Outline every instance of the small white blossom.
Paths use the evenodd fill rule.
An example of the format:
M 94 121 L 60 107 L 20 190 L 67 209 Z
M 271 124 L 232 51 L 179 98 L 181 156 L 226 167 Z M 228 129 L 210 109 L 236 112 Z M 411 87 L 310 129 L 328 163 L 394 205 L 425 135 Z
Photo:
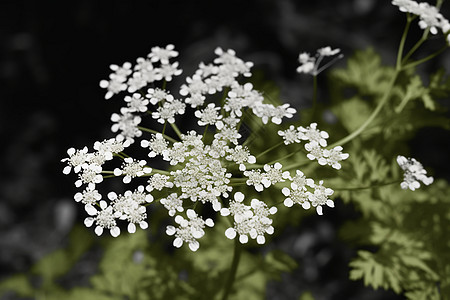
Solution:
M 397 162 L 404 172 L 404 179 L 401 185 L 401 189 L 409 189 L 413 191 L 421 187 L 419 181 L 423 182 L 426 185 L 430 185 L 434 180 L 434 178 L 430 176 L 430 177 L 426 176 L 427 172 L 423 167 L 422 164 L 413 158 L 407 158 L 403 156 L 399 155 L 397 158 Z
M 135 137 L 139 137 L 142 135 L 142 131 L 137 128 L 141 121 L 141 117 L 132 114 L 128 112 L 126 108 L 121 108 L 121 114 L 113 113 L 110 120 L 116 123 L 112 125 L 111 130 L 113 133 L 120 131 L 116 138 L 119 141 L 127 140 L 131 143 L 133 143 Z
M 163 90 L 158 88 L 152 89 L 154 88 L 151 88 L 147 90 L 146 98 L 148 98 L 151 104 L 155 105 L 159 102 L 164 101 L 172 102 L 174 99 L 174 98 L 170 93 L 169 91 Z
M 341 167 L 340 161 L 347 159 L 350 155 L 347 153 L 342 153 L 343 148 L 341 146 L 337 146 L 332 149 L 328 150 L 329 149 L 324 149 L 323 152 L 323 156 L 326 160 L 326 163 L 336 169 L 340 169 Z
M 178 52 L 173 49 L 175 49 L 174 45 L 170 44 L 168 44 L 165 48 L 157 47 L 153 47 L 152 46 L 151 51 L 148 55 L 149 59 L 150 58 L 151 62 L 156 62 L 160 61 L 162 65 L 163 64 L 168 64 L 170 59 L 178 56 Z
M 171 188 L 173 187 L 173 183 L 169 181 L 170 177 L 170 176 L 159 174 L 153 174 L 148 181 L 148 186 L 147 184 L 146 190 L 150 192 L 154 190 L 156 190 L 160 191 L 164 188 Z
M 152 138 L 149 140 L 141 140 L 141 147 L 150 149 L 150 151 L 148 154 L 149 157 L 154 157 L 158 155 L 163 155 L 168 149 L 169 142 L 165 139 L 161 133 L 156 133 L 158 134 L 152 134 Z
M 124 183 L 130 183 L 132 179 L 133 178 L 142 176 L 146 174 L 150 174 L 152 172 L 152 168 L 146 166 L 147 161 L 143 160 L 137 161 L 130 157 L 124 158 L 124 162 L 121 169 L 119 168 L 114 169 L 114 174 L 115 176 L 119 176 L 124 175 L 123 180 Z
M 67 175 L 71 172 L 73 167 L 73 169 L 75 173 L 79 173 L 82 169 L 82 168 L 86 168 L 88 165 L 88 161 L 89 161 L 92 154 L 88 154 L 88 149 L 89 148 L 85 147 L 84 148 L 80 150 L 76 150 L 75 148 L 69 148 L 66 153 L 70 156 L 67 158 L 62 159 L 61 162 L 67 162 L 68 166 L 67 166 L 63 169 L 63 173 Z
M 179 212 L 183 212 L 184 211 L 183 204 L 183 200 L 175 193 L 173 193 L 162 199 L 161 198 L 160 203 L 167 209 L 170 216 L 174 216 L 177 211 Z
M 113 95 L 121 92 L 127 90 L 127 86 L 126 82 L 127 78 L 132 72 L 132 67 L 131 63 L 127 62 L 120 66 L 114 64 L 110 65 L 110 69 L 115 72 L 109 75 L 110 80 L 100 80 L 100 88 L 106 88 L 107 92 L 105 95 L 105 99 L 110 99 Z
M 283 131 L 281 130 L 278 131 L 278 135 L 282 137 L 284 141 L 284 144 L 287 145 L 294 143 L 300 143 L 301 141 L 301 134 L 292 124 L 289 128 L 289 129 Z
M 205 232 L 204 231 L 205 226 L 211 227 L 215 226 L 213 220 L 209 218 L 205 220 L 198 216 L 194 210 L 188 209 L 186 213 L 188 218 L 186 219 L 179 215 L 175 217 L 175 222 L 180 225 L 177 228 L 171 225 L 167 226 L 166 233 L 170 236 L 175 235 L 175 239 L 173 245 L 178 248 L 182 246 L 183 243 L 187 242 L 191 251 L 196 251 L 199 247 L 199 243 L 197 240 L 204 236 Z
M 84 221 L 85 227 L 91 227 L 94 223 L 96 224 L 95 233 L 100 236 L 103 232 L 105 228 L 110 230 L 110 232 L 113 237 L 117 237 L 120 233 L 120 229 L 117 225 L 116 220 L 121 214 L 114 211 L 112 207 L 107 205 L 106 201 L 103 200 L 99 203 L 101 210 L 97 210 L 94 206 L 90 205 L 86 205 L 85 209 L 91 217 L 87 217 Z
M 149 104 L 149 100 L 144 98 L 138 93 L 134 93 L 132 96 L 125 96 L 124 100 L 127 104 L 129 113 L 130 112 L 145 112 L 148 110 L 147 105 Z
M 230 148 L 228 152 L 230 154 L 225 157 L 227 160 L 234 161 L 235 163 L 239 165 L 239 170 L 241 171 L 245 171 L 246 169 L 245 163 L 254 164 L 256 163 L 256 160 L 255 156 L 251 155 L 247 147 L 240 145 L 239 145 L 234 148 Z
M 314 188 L 314 193 L 309 194 L 309 199 L 313 207 L 316 207 L 316 211 L 318 215 L 322 215 L 323 214 L 322 209 L 322 205 L 326 205 L 330 207 L 334 207 L 334 202 L 330 199 L 327 198 L 335 192 L 331 189 L 323 186 L 323 180 L 319 181 L 319 185 L 315 185 Z
M 223 116 L 219 114 L 220 108 L 221 107 L 215 107 L 215 103 L 209 103 L 206 108 L 202 109 L 204 110 L 199 110 L 195 111 L 195 116 L 199 119 L 197 123 L 201 126 L 210 125 L 216 125 L 219 130 L 223 127 L 223 122 L 219 121 Z
M 95 189 L 90 188 L 92 187 L 88 187 L 81 193 L 79 192 L 74 195 L 74 199 L 76 202 L 80 202 L 86 205 L 94 205 L 99 201 L 102 199 L 102 195 Z

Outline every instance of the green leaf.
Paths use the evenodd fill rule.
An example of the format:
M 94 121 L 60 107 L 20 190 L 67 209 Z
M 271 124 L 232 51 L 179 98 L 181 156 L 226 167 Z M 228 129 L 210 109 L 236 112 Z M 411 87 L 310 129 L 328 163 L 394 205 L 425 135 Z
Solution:
M 23 297 L 31 297 L 35 296 L 36 291 L 35 290 L 31 285 L 29 280 L 27 276 L 24 274 L 18 274 L 4 280 L 0 282 L 0 296 L 6 293 L 7 292 L 15 292 L 18 296 Z

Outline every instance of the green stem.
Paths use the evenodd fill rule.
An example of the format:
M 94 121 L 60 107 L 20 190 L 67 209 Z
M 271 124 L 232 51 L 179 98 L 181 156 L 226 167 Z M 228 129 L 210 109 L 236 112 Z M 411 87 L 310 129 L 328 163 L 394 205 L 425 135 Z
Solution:
M 425 30 L 421 38 L 409 51 L 404 57 L 402 60 L 402 64 L 404 64 L 421 45 L 427 40 L 428 34 L 428 30 Z
M 170 124 L 172 128 L 180 139 L 182 138 L 182 134 L 178 127 L 177 127 L 175 123 L 170 123 Z
M 316 112 L 317 108 L 317 84 L 317 75 L 314 75 L 313 78 L 313 96 L 312 101 L 313 101 L 312 105 L 311 122 L 315 119 Z
M 160 133 L 159 131 L 154 130 L 139 126 L 138 127 L 139 130 L 155 134 Z M 173 143 L 179 142 L 178 141 L 174 139 L 167 135 L 163 134 L 162 134 L 165 139 Z
M 235 246 L 234 244 L 234 249 L 232 261 L 227 280 L 224 287 L 224 291 L 221 299 L 223 300 L 227 300 L 232 288 L 236 275 L 238 267 L 241 254 L 241 248 L 239 244 L 238 238 L 234 239 Z
M 277 148 L 285 142 L 279 142 L 279 143 L 271 147 L 260 153 L 256 156 L 254 157 L 258 158 L 273 150 Z
M 423 63 L 437 56 L 447 49 L 449 47 L 446 45 L 436 52 L 422 59 L 415 61 L 404 66 L 403 69 L 411 68 Z
M 394 184 L 397 184 L 403 181 L 401 180 L 396 180 L 394 181 L 385 183 L 381 183 L 376 185 L 361 187 L 342 188 L 336 187 L 329 187 L 332 189 L 336 191 L 345 191 L 362 190 L 369 189 L 386 186 Z
M 400 43 L 397 56 L 397 60 L 396 67 L 398 70 L 401 68 L 402 62 L 402 57 L 404 49 L 404 47 L 406 39 L 410 26 L 412 19 L 408 14 L 407 16 L 407 21 Z
M 356 130 L 347 136 L 327 147 L 330 149 L 335 147 L 339 145 L 341 146 L 350 141 L 356 137 L 363 132 L 366 128 L 377 116 L 380 112 L 382 108 L 389 98 L 390 95 L 395 82 L 400 71 L 401 70 L 396 70 L 393 76 L 385 93 L 375 109 L 366 121 Z

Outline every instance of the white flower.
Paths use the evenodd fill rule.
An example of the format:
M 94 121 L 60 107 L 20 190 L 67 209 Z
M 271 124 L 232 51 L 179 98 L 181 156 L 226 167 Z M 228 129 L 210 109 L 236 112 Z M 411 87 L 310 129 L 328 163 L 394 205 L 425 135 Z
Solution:
M 95 142 L 93 148 L 99 152 L 100 153 L 106 156 L 112 156 L 112 154 L 120 153 L 121 152 L 130 145 L 130 141 L 118 141 L 117 139 L 113 138 L 111 139 L 105 140 L 102 142 Z
M 300 136 L 302 140 L 307 140 L 311 142 L 316 141 L 320 146 L 325 147 L 327 146 L 327 141 L 325 140 L 329 138 L 328 132 L 317 129 L 317 123 L 311 123 L 310 125 L 305 128 L 301 126 L 298 129 L 300 133 Z
M 263 168 L 266 173 L 264 174 L 265 178 L 263 179 L 263 183 L 266 188 L 279 182 L 284 182 L 286 178 L 287 179 L 291 177 L 288 171 L 283 172 L 281 168 L 282 168 L 282 165 L 278 162 L 273 165 L 271 165 L 265 164 Z
M 127 140 L 131 143 L 133 143 L 135 137 L 139 137 L 142 135 L 142 131 L 137 128 L 141 121 L 141 117 L 132 114 L 125 108 L 121 108 L 121 114 L 113 113 L 110 120 L 116 123 L 112 125 L 111 130 L 113 133 L 120 131 L 116 138 L 119 141 Z
M 130 112 L 145 112 L 148 110 L 147 105 L 149 104 L 149 100 L 145 99 L 138 93 L 133 93 L 132 97 L 128 96 L 125 96 L 124 101 L 127 102 L 128 110 Z
M 94 165 L 89 165 L 81 170 L 83 171 L 79 173 L 79 180 L 76 181 L 75 184 L 76 187 L 80 187 L 83 184 L 88 184 L 91 189 L 94 189 L 95 185 L 96 184 L 100 183 L 103 181 L 103 177 L 100 173 L 101 171 L 101 167 L 99 170 L 99 167 Z
M 160 69 L 159 67 L 159 72 L 163 78 L 167 81 L 171 81 L 173 77 L 173 76 L 177 76 L 181 74 L 182 72 L 182 70 L 177 68 L 179 64 L 180 63 L 176 62 L 172 64 L 167 64 L 161 65 Z
M 152 113 L 152 117 L 158 121 L 159 123 L 163 124 L 166 122 L 168 122 L 172 124 L 175 123 L 175 118 L 174 118 L 177 113 L 177 112 L 171 104 L 170 102 L 166 102 L 163 104 L 164 105 L 157 108 L 157 111 Z
M 244 196 L 240 191 L 234 194 L 234 201 L 230 201 L 230 207 L 221 210 L 221 214 L 224 216 L 230 215 L 234 217 L 234 226 L 229 228 L 225 232 L 225 236 L 230 239 L 234 239 L 239 234 L 239 241 L 244 244 L 248 242 L 248 237 L 256 239 L 258 244 L 265 244 L 265 238 L 264 234 L 271 234 L 275 231 L 272 225 L 272 221 L 269 217 L 277 212 L 277 208 L 275 207 L 268 208 L 265 203 L 257 199 L 252 199 L 250 206 L 243 204 Z
M 309 198 L 311 194 L 312 193 L 308 191 L 303 189 L 290 189 L 286 187 L 285 186 L 282 190 L 283 195 L 287 197 L 284 201 L 284 205 L 287 207 L 291 207 L 295 204 L 298 204 L 302 206 L 305 210 L 309 209 L 311 205 L 310 206 Z
M 100 87 L 108 90 L 105 95 L 105 99 L 110 99 L 114 94 L 118 94 L 119 92 L 127 90 L 127 86 L 126 82 L 127 78 L 132 72 L 131 67 L 132 67 L 131 63 L 127 62 L 120 66 L 114 64 L 110 65 L 110 69 L 115 72 L 109 75 L 110 81 L 104 80 L 100 80 Z
M 173 193 L 162 199 L 161 198 L 160 203 L 167 209 L 170 216 L 174 216 L 177 211 L 179 212 L 183 212 L 184 211 L 183 204 L 183 200 L 175 193 Z
M 315 185 L 314 188 L 314 193 L 310 193 L 309 195 L 309 199 L 313 207 L 316 207 L 316 211 L 318 215 L 322 215 L 323 214 L 322 209 L 322 205 L 326 205 L 330 207 L 334 207 L 334 202 L 330 199 L 327 198 L 335 192 L 331 189 L 323 186 L 323 180 L 319 181 L 319 185 Z
M 221 129 L 217 131 L 217 132 L 214 136 L 215 139 L 223 140 L 228 142 L 228 141 L 236 145 L 238 144 L 238 139 L 242 137 L 241 136 L 236 128 L 232 126 L 224 125 Z
M 80 202 L 86 205 L 94 205 L 99 201 L 102 199 L 102 195 L 95 189 L 90 188 L 92 187 L 88 187 L 81 193 L 79 192 L 74 195 L 74 199 L 76 202 Z
M 124 175 L 123 180 L 124 183 L 130 183 L 132 179 L 133 178 L 142 176 L 146 174 L 150 174 L 152 172 L 152 168 L 146 166 L 147 161 L 143 160 L 137 161 L 130 157 L 128 157 L 124 159 L 124 162 L 122 166 L 122 169 L 118 168 L 114 169 L 114 174 L 115 176 L 119 176 Z
M 346 153 L 342 153 L 343 148 L 341 146 L 337 146 L 332 149 L 328 150 L 329 149 L 324 149 L 323 152 L 323 156 L 326 160 L 326 163 L 336 169 L 340 169 L 341 168 L 341 164 L 339 162 L 348 158 L 350 154 Z
M 316 142 L 318 141 L 312 141 L 306 144 L 305 145 L 305 149 L 309 152 L 307 155 L 308 159 L 313 160 L 317 159 L 319 164 L 321 165 L 325 165 L 327 164 L 327 160 L 324 157 L 324 149 Z
M 315 56 L 312 56 L 308 53 L 304 52 L 299 54 L 299 60 L 300 65 L 297 69 L 297 72 L 300 73 L 310 74 L 316 76 L 332 64 L 337 60 L 344 56 L 341 54 L 333 59 L 329 62 L 323 66 L 319 68 L 320 65 L 324 57 L 333 56 L 340 53 L 340 49 L 336 48 L 335 50 L 328 46 L 327 47 L 319 48 L 317 51 Z
M 252 185 L 254 186 L 256 191 L 261 192 L 266 186 L 266 188 L 270 186 L 270 181 L 266 178 L 265 174 L 261 173 L 261 170 L 257 169 L 257 170 L 244 171 L 244 176 L 248 177 L 248 179 L 245 183 L 250 186 Z
M 333 49 L 331 47 L 327 46 L 328 47 L 324 47 L 317 50 L 318 54 L 322 56 L 333 56 L 339 53 L 340 51 L 340 49 L 339 48 Z
M 156 135 L 152 133 L 152 138 L 149 140 L 141 140 L 141 147 L 150 149 L 150 151 L 148 154 L 149 157 L 154 157 L 158 155 L 163 155 L 168 149 L 169 142 L 165 139 L 161 133 L 157 133 Z
M 86 205 L 85 209 L 91 217 L 87 217 L 84 221 L 85 227 L 90 227 L 95 223 L 96 224 L 95 233 L 100 236 L 103 232 L 105 228 L 110 230 L 110 232 L 113 237 L 117 237 L 120 233 L 120 229 L 121 228 L 117 227 L 116 220 L 120 215 L 120 213 L 114 212 L 112 207 L 107 205 L 106 201 L 103 200 L 99 202 L 101 210 L 99 212 L 94 206 L 90 205 Z
M 178 52 L 173 49 L 175 49 L 174 45 L 170 44 L 168 44 L 165 48 L 157 47 L 152 47 L 151 49 L 151 53 L 148 54 L 148 56 L 151 60 L 151 62 L 156 62 L 160 61 L 162 65 L 163 64 L 168 64 L 170 59 L 174 57 L 177 57 L 179 53 Z
M 223 122 L 219 121 L 223 116 L 219 114 L 220 108 L 221 107 L 215 107 L 215 103 L 209 103 L 206 108 L 202 109 L 204 110 L 199 110 L 195 111 L 195 116 L 199 119 L 197 123 L 201 126 L 210 125 L 216 125 L 219 130 L 223 127 Z
M 404 179 L 401 185 L 401 189 L 409 189 L 413 191 L 421 186 L 420 185 L 419 181 L 422 181 L 425 185 L 429 185 L 434 181 L 433 177 L 426 177 L 427 171 L 423 168 L 422 164 L 413 158 L 407 158 L 403 156 L 399 155 L 397 158 L 397 162 L 404 171 Z
M 301 135 L 299 131 L 292 125 L 290 125 L 289 129 L 283 131 L 281 130 L 278 131 L 278 135 L 282 137 L 284 141 L 284 144 L 287 145 L 294 143 L 300 143 L 301 141 Z
M 225 158 L 228 160 L 234 161 L 235 163 L 239 165 L 239 170 L 241 171 L 245 171 L 246 169 L 245 163 L 253 164 L 257 162 L 255 156 L 251 155 L 247 147 L 242 145 L 238 145 L 234 148 L 230 148 L 228 152 L 230 153 Z
M 180 226 L 176 228 L 172 225 L 167 226 L 166 233 L 170 236 L 175 235 L 175 240 L 173 241 L 173 245 L 178 248 L 182 246 L 184 242 L 188 243 L 189 247 L 191 251 L 196 251 L 199 247 L 199 243 L 197 240 L 204 236 L 205 232 L 204 231 L 205 226 L 211 227 L 215 226 L 213 220 L 209 218 L 204 220 L 196 214 L 194 210 L 188 209 L 186 213 L 188 218 L 189 219 L 185 219 L 179 215 L 175 217 L 175 222 Z
M 158 174 L 153 174 L 148 181 L 148 186 L 147 184 L 146 190 L 150 192 L 156 189 L 156 190 L 160 191 L 164 188 L 171 188 L 173 187 L 173 183 L 169 181 L 168 181 L 171 177 L 166 175 Z
M 159 102 L 164 101 L 172 102 L 174 99 L 174 98 L 170 93 L 169 91 L 163 90 L 158 88 L 152 89 L 154 88 L 151 88 L 147 90 L 146 98 L 147 97 L 148 98 L 151 104 L 155 105 Z
M 75 173 L 79 173 L 82 169 L 83 168 L 87 168 L 89 159 L 93 155 L 88 153 L 88 149 L 89 148 L 85 147 L 84 148 L 80 150 L 76 150 L 75 148 L 69 148 L 66 153 L 70 156 L 67 158 L 62 159 L 61 162 L 67 162 L 68 166 L 67 166 L 63 169 L 63 173 L 67 175 L 71 172 L 71 171 L 73 167 Z

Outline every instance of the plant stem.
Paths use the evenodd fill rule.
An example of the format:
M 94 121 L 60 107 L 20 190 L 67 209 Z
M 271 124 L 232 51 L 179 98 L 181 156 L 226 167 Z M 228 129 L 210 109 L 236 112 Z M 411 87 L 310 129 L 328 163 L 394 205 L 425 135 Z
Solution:
M 221 299 L 223 300 L 227 300 L 232 288 L 236 275 L 239 263 L 241 252 L 241 248 L 239 244 L 239 242 L 237 238 L 235 238 L 234 240 L 235 246 L 234 244 L 234 249 L 232 261 L 227 280 L 224 287 L 224 291 Z
M 317 108 L 317 75 L 314 75 L 313 78 L 313 96 L 312 111 L 311 115 L 313 121 L 314 120 Z
M 405 43 L 406 39 L 409 29 L 412 19 L 408 14 L 407 17 L 407 21 L 400 43 L 397 56 L 396 68 L 399 69 L 401 68 L 402 63 L 402 59 L 404 48 Z
M 182 138 L 182 134 L 178 127 L 177 127 L 175 123 L 170 123 L 170 124 L 172 128 L 180 139 Z
M 271 151 L 277 148 L 285 142 L 279 142 L 279 143 L 269 148 L 262 152 L 257 155 L 256 154 L 256 158 L 258 158 Z
M 381 183 L 377 185 L 374 185 L 362 187 L 341 188 L 337 187 L 332 187 L 330 188 L 336 191 L 345 191 L 362 190 L 369 189 L 386 186 L 399 183 L 403 180 L 396 180 L 394 181 L 385 183 Z
M 346 143 L 350 141 L 356 137 L 363 132 L 368 125 L 375 119 L 380 112 L 382 108 L 389 98 L 390 95 L 393 87 L 397 78 L 397 77 L 401 70 L 396 70 L 383 97 L 380 101 L 375 109 L 366 121 L 356 130 L 347 136 L 336 142 L 328 147 L 329 149 L 334 148 L 334 147 L 339 145 L 341 146 Z
M 138 127 L 139 130 L 147 132 L 156 134 L 161 132 L 147 128 L 139 126 Z M 163 134 L 162 134 L 164 138 L 173 143 L 175 143 L 178 141 L 174 139 L 167 135 Z
M 440 54 L 448 48 L 448 46 L 446 45 L 436 52 L 422 59 L 415 61 L 404 66 L 403 69 L 411 68 L 423 63 L 435 57 Z

